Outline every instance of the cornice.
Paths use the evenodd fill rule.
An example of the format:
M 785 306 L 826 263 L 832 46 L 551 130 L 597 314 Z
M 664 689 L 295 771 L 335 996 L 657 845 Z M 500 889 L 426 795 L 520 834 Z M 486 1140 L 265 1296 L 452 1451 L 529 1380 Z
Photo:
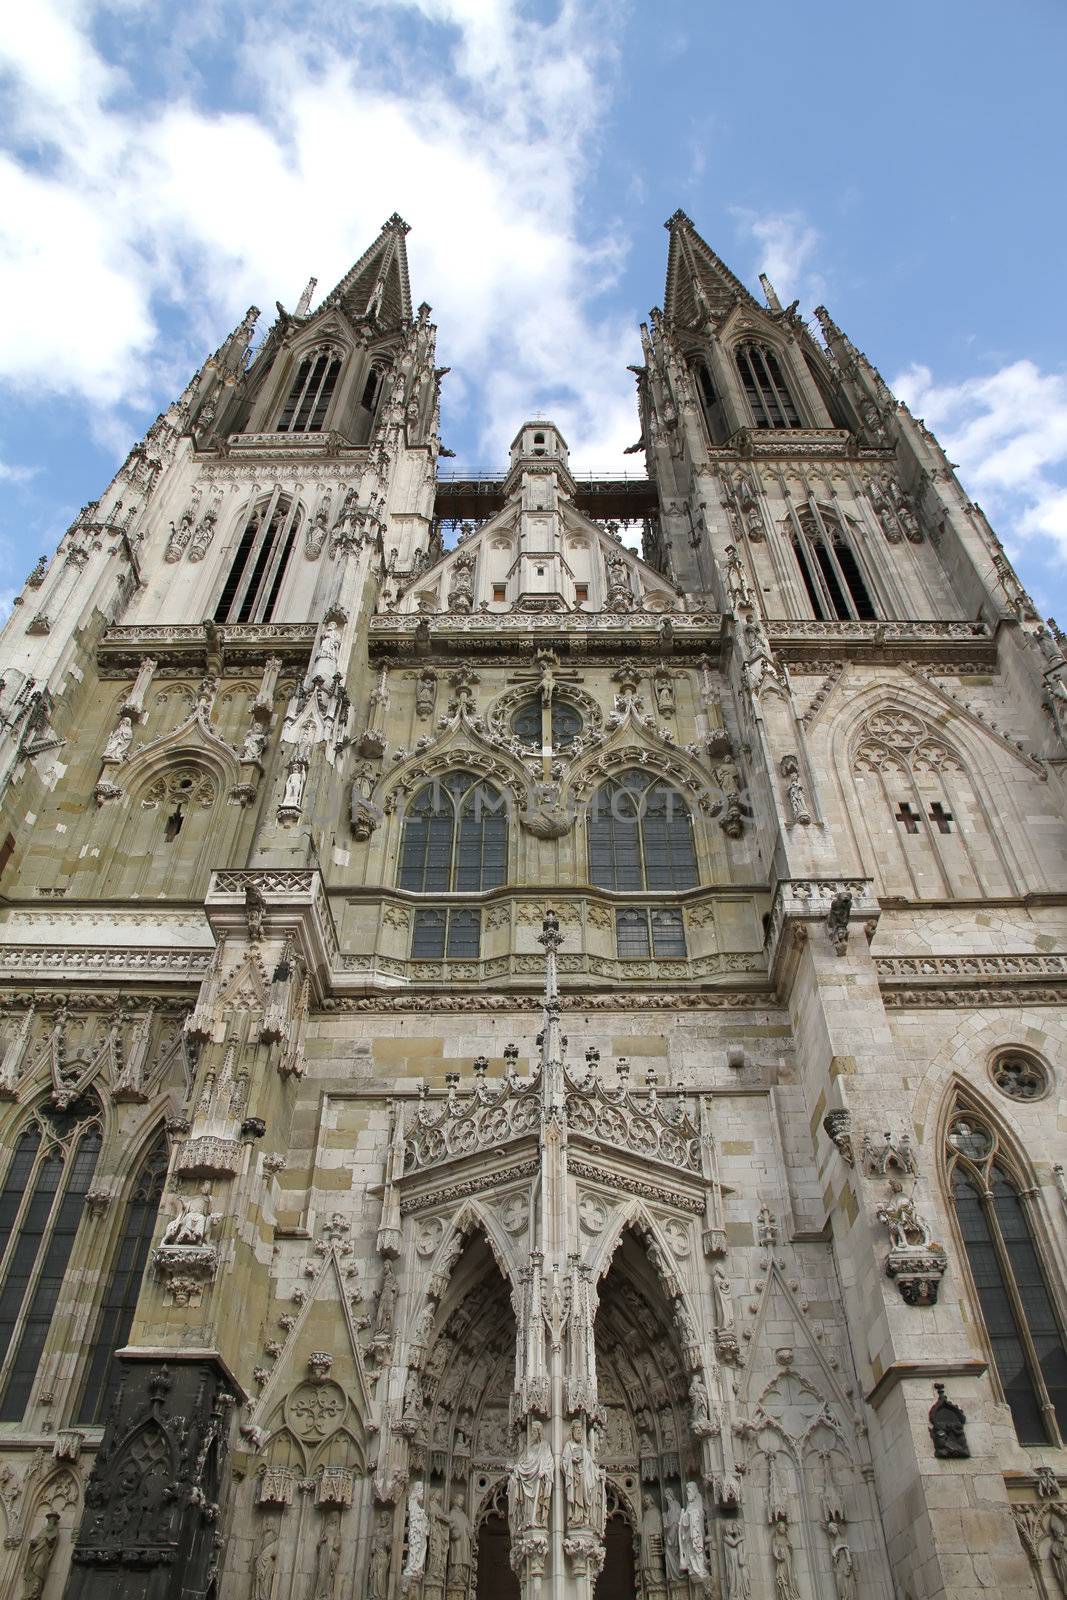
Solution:
M 143 657 L 151 656 L 158 662 L 157 673 L 169 672 L 202 673 L 208 670 L 208 655 L 221 655 L 223 674 L 229 668 L 239 671 L 262 666 L 270 656 L 280 658 L 283 668 L 302 668 L 309 658 L 316 632 L 315 623 L 221 624 L 214 628 L 210 640 L 204 623 L 120 625 L 107 628 L 96 649 L 100 678 L 122 678 L 136 673 Z

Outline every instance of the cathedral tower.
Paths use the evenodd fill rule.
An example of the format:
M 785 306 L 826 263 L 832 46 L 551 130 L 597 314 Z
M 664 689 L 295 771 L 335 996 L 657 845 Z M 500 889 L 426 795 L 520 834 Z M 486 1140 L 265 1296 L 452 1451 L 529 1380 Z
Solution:
M 819 336 L 765 282 L 757 300 L 678 211 L 670 220 L 665 304 L 650 315 L 635 376 L 646 477 L 589 478 L 549 418 L 522 421 L 499 477 L 438 472 L 440 382 L 429 306 L 411 307 L 404 223 L 397 215 L 324 300 L 310 288 L 256 345 L 254 306 L 26 583 L 0 643 L 0 1423 L 0 1588 L 45 1600 L 487 1600 L 878 1600 L 1067 1595 L 1066 1135 L 1059 1125 L 1067 968 L 1063 811 L 1067 662 L 937 443 L 823 310 Z

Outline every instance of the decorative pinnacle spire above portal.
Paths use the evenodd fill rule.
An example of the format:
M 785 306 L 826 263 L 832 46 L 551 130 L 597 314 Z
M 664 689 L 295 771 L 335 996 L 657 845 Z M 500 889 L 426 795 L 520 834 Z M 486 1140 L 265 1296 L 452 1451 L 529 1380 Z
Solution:
M 557 954 L 563 940 L 558 917 L 550 908 L 545 914 L 538 941 L 544 947 L 546 956 L 543 1026 L 540 1037 L 541 1057 L 541 1086 L 542 1104 L 546 1119 L 557 1111 L 562 1113 L 565 1097 L 563 1058 L 563 1042 L 561 1030 L 561 1008 L 558 984 Z

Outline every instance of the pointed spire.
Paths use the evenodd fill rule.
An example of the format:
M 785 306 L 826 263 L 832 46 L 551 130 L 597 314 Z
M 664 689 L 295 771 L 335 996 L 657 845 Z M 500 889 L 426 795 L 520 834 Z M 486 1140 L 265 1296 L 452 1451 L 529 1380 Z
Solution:
M 768 307 L 772 311 L 778 312 L 782 310 L 781 302 L 773 285 L 767 274 L 761 272 L 758 277 L 764 292 Z
M 706 243 L 685 211 L 677 210 L 664 224 L 670 235 L 664 313 L 672 322 L 685 326 L 698 326 L 720 315 L 738 298 L 755 306 L 755 300 L 744 285 Z
M 323 306 L 340 305 L 355 319 L 370 318 L 383 328 L 411 322 L 412 308 L 405 240 L 409 227 L 396 212 L 383 225 L 377 238 L 323 302 Z
M 310 308 L 312 297 L 318 281 L 316 277 L 311 276 L 298 302 L 294 315 L 300 317 L 307 315 Z

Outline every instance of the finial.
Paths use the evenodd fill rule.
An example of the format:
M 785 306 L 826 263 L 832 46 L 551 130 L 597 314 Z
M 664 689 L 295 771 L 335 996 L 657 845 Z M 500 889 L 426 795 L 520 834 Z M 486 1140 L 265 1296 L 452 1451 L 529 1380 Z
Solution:
M 476 1078 L 480 1081 L 484 1081 L 487 1073 L 489 1064 L 488 1059 L 483 1055 L 479 1055 L 474 1062 L 473 1067 Z
M 317 277 L 311 276 L 297 304 L 294 316 L 305 316 L 309 310 L 313 293 L 317 285 Z
M 555 953 L 559 948 L 562 942 L 562 936 L 558 917 L 553 910 L 547 908 L 542 923 L 542 933 L 537 939 L 544 947 L 547 953 Z
M 664 224 L 665 229 L 672 231 L 675 227 L 683 225 L 693 227 L 692 220 L 683 210 L 679 208 L 670 216 Z
M 770 279 L 767 274 L 760 272 L 759 281 L 764 292 L 768 306 L 773 311 L 781 311 L 782 307 L 778 296 Z

